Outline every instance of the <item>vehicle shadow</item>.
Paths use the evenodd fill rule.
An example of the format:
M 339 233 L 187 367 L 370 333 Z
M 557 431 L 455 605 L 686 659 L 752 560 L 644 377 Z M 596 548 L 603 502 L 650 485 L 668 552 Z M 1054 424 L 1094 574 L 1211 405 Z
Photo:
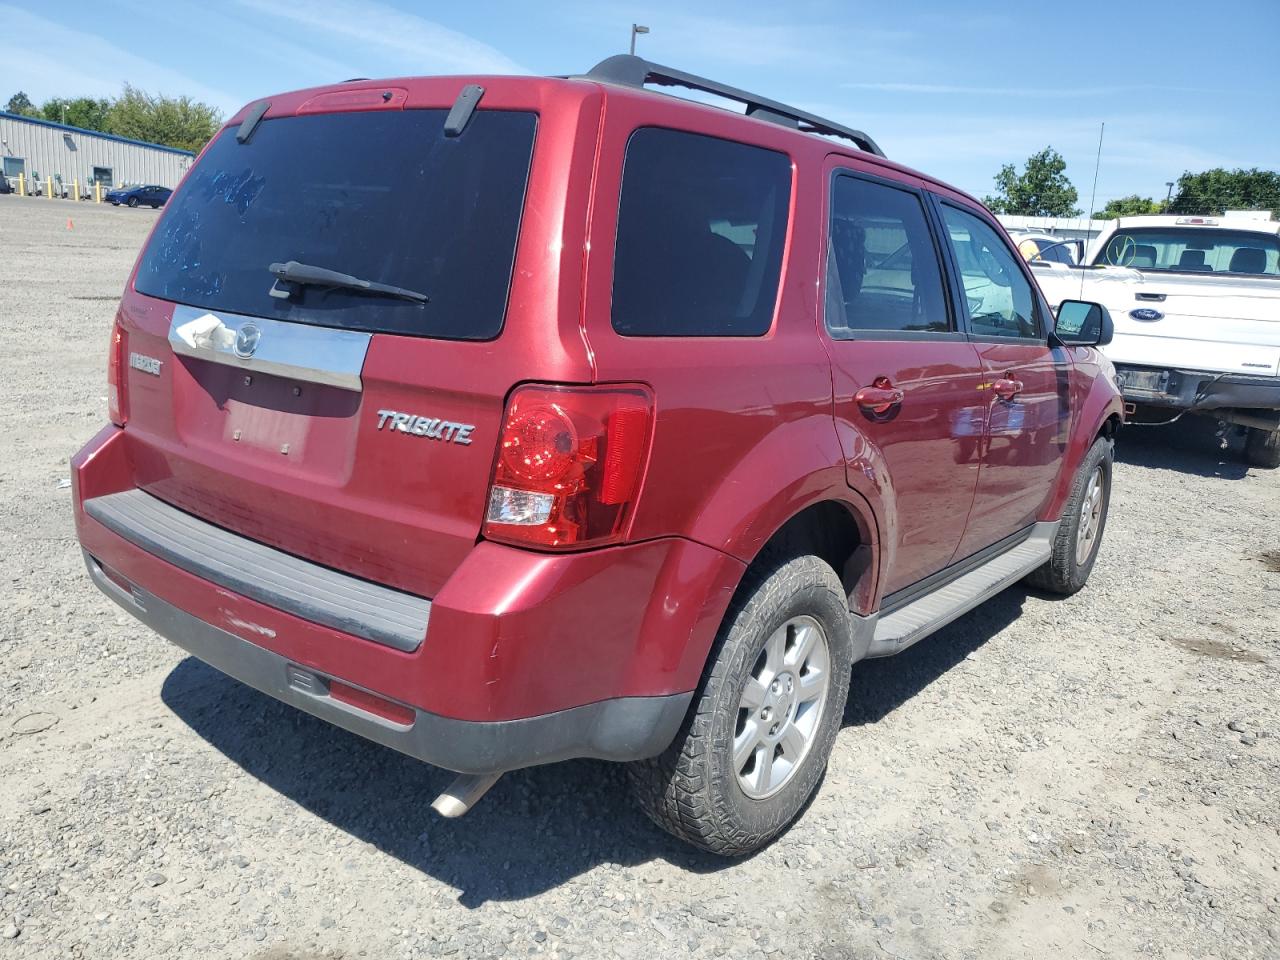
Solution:
M 844 716 L 844 726 L 858 726 L 875 723 L 892 711 L 910 700 L 984 645 L 991 638 L 1017 620 L 1029 592 L 1019 584 L 998 594 L 972 611 L 901 653 L 891 657 L 867 660 L 855 665 L 852 674 L 849 696 Z
M 459 890 L 459 903 L 472 909 L 490 901 L 517 900 L 537 895 L 601 864 L 635 865 L 659 858 L 694 873 L 714 872 L 736 863 L 689 848 L 649 822 L 631 799 L 622 766 L 585 759 L 507 773 L 475 809 L 457 821 L 440 818 L 429 805 L 454 775 L 341 730 L 247 687 L 190 657 L 167 676 L 160 692 L 164 703 L 195 732 L 251 776 L 346 833 Z
M 477 807 L 459 821 L 438 817 L 429 802 L 446 786 L 453 775 L 351 734 L 249 688 L 191 657 L 167 675 L 160 694 L 166 705 L 197 734 L 257 780 L 346 833 L 459 890 L 459 903 L 466 907 L 536 896 L 602 864 L 634 865 L 660 859 L 694 873 L 712 873 L 739 862 L 702 853 L 670 837 L 647 820 L 632 801 L 621 765 L 581 760 L 507 773 Z M 860 663 L 854 669 L 844 726 L 873 723 L 923 690 L 1017 618 L 1028 593 L 1015 586 L 899 656 Z
M 1116 444 L 1116 458 L 1118 462 L 1153 469 L 1169 470 L 1197 476 L 1236 480 L 1243 479 L 1250 469 L 1241 459 L 1243 441 L 1232 432 L 1228 434 L 1228 443 L 1225 449 L 1216 434 L 1216 421 L 1201 417 L 1187 417 L 1172 424 L 1155 426 L 1127 425 L 1120 431 Z

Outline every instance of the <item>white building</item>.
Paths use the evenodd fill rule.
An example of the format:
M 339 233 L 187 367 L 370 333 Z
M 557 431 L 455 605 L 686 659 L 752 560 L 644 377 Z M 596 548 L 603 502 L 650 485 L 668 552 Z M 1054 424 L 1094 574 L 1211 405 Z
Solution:
M 1086 244 L 1101 233 L 1112 221 L 1107 220 L 1094 220 L 1083 218 L 1045 217 L 1035 217 L 1011 215 L 997 215 L 997 219 L 1010 233 L 1025 232 L 1040 233 L 1068 240 L 1082 240 Z
M 195 156 L 187 151 L 0 111 L 0 159 L 3 174 L 15 188 L 20 174 L 29 185 L 34 180 L 42 184 L 49 178 L 69 189 L 74 181 L 78 181 L 83 191 L 97 181 L 107 187 L 128 184 L 142 184 L 175 187 Z

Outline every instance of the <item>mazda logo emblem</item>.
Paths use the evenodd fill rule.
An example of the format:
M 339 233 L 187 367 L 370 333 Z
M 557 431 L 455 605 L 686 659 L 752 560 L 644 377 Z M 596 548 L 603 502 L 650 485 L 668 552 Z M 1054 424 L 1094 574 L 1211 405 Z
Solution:
M 242 359 L 250 359 L 254 354 L 261 338 L 261 330 L 256 324 L 247 323 L 238 330 L 235 337 L 233 349 L 236 356 Z

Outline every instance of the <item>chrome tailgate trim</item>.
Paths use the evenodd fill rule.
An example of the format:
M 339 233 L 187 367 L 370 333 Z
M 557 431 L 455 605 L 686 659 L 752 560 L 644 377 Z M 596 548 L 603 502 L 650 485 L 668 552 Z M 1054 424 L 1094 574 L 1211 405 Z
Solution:
M 168 336 L 169 345 L 175 354 L 200 359 L 251 371 L 337 387 L 355 392 L 362 391 L 362 370 L 372 334 L 208 310 L 180 304 L 175 306 Z

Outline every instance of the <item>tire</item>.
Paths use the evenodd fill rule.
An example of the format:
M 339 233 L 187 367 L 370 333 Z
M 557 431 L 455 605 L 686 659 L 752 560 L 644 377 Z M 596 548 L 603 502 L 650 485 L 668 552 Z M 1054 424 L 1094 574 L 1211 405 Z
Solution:
M 1246 462 L 1254 466 L 1271 469 L 1280 468 L 1280 431 L 1269 431 L 1250 427 L 1248 430 L 1244 452 Z
M 800 813 L 819 785 L 843 717 L 852 663 L 852 635 L 846 595 L 834 570 L 817 556 L 759 559 L 748 572 L 725 617 L 685 723 L 667 750 L 656 758 L 628 764 L 632 788 L 644 812 L 663 829 L 701 849 L 724 856 L 741 856 L 760 849 L 780 834 Z M 742 705 L 748 681 L 752 679 L 759 709 Z M 798 665 L 790 661 L 807 642 L 810 651 Z M 734 763 L 735 737 L 743 748 L 744 763 Z M 825 682 L 819 655 L 825 645 Z M 816 683 L 824 683 L 820 701 L 815 698 Z M 754 781 L 754 797 L 741 777 Z
M 128 199 L 127 205 L 131 208 L 135 208 L 139 205 L 139 201 L 137 197 L 132 197 Z
M 1076 593 L 1085 585 L 1095 563 L 1107 520 L 1114 459 L 1114 442 L 1108 437 L 1099 437 L 1094 442 L 1077 472 L 1052 548 L 1051 559 L 1024 579 L 1026 583 L 1036 588 L 1065 596 Z M 1085 517 L 1086 497 L 1090 497 L 1087 549 L 1081 538 Z M 1096 477 L 1099 485 L 1095 488 L 1090 483 Z

